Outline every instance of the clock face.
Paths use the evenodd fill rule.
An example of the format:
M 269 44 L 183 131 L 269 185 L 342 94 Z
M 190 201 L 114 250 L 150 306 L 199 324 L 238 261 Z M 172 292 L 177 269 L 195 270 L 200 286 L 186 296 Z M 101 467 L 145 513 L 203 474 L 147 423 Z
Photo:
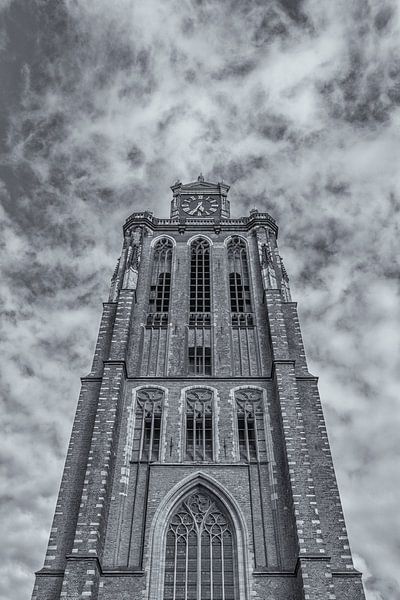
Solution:
M 208 196 L 196 194 L 186 198 L 182 201 L 181 205 L 182 209 L 187 215 L 195 217 L 209 216 L 213 214 L 218 210 L 219 206 L 218 200 Z

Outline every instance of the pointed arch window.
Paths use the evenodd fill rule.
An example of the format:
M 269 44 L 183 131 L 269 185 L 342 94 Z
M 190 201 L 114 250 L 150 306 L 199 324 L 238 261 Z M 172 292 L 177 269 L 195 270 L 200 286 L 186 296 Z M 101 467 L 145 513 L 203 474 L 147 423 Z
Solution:
M 184 499 L 173 514 L 169 521 L 166 538 L 164 583 L 164 600 L 237 600 L 236 563 L 236 553 L 234 531 L 230 518 L 218 500 L 209 493 L 199 488 Z
M 238 390 L 235 393 L 237 421 L 239 455 L 240 459 L 249 462 L 266 460 L 266 442 L 264 422 L 264 417 L 263 394 L 262 390 L 250 389 Z
M 187 345 L 187 359 L 188 371 L 189 375 L 210 376 L 212 372 L 211 329 L 211 287 L 210 264 L 210 244 L 205 238 L 196 238 L 190 246 L 190 293 L 189 316 L 189 327 Z
M 208 389 L 194 389 L 187 392 L 186 397 L 186 460 L 195 461 L 213 461 L 213 392 Z
M 138 391 L 136 399 L 135 424 L 132 460 L 140 462 L 153 462 L 160 460 L 161 431 L 164 394 L 162 390 L 155 388 L 146 388 Z
M 229 284 L 232 325 L 239 327 L 253 326 L 254 322 L 252 311 L 249 271 L 247 256 L 247 248 L 246 243 L 240 236 L 234 236 L 229 241 L 227 247 L 229 271 Z
M 173 244 L 171 240 L 167 238 L 163 238 L 156 243 L 154 249 L 151 282 L 147 325 L 153 327 L 166 327 L 168 324 L 168 317 L 170 304 L 171 288 L 172 255 L 173 251 Z
M 190 249 L 191 262 L 190 271 L 190 324 L 197 325 L 210 325 L 211 295 L 210 264 L 210 245 L 208 241 L 202 238 L 198 238 L 192 242 Z

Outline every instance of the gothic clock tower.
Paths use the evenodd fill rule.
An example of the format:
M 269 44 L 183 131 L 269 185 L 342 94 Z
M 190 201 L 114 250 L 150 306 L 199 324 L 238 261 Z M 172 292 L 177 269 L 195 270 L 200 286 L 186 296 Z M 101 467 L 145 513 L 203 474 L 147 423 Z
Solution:
M 359 571 L 354 570 L 315 376 L 309 373 L 295 304 L 291 298 L 288 278 L 277 245 L 278 226 L 269 214 L 252 210 L 249 216 L 231 219 L 227 184 L 206 182 L 201 175 L 194 183 L 174 183 L 170 219 L 159 219 L 149 212 L 132 213 L 123 226 L 123 248 L 112 279 L 109 298 L 104 307 L 91 371 L 83 380 L 44 566 L 37 574 L 32 600 L 273 600 L 365 600 Z

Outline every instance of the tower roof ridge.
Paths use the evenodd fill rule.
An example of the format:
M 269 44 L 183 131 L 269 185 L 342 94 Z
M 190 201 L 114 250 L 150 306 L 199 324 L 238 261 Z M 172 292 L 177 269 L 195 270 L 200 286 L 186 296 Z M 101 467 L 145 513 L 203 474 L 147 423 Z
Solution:
M 178 180 L 170 187 L 174 192 L 179 190 L 186 191 L 195 189 L 196 190 L 204 190 L 210 191 L 213 189 L 217 191 L 223 190 L 226 194 L 231 187 L 222 181 L 216 182 L 205 181 L 203 177 L 199 176 L 197 180 L 191 182 L 185 183 L 185 184 Z

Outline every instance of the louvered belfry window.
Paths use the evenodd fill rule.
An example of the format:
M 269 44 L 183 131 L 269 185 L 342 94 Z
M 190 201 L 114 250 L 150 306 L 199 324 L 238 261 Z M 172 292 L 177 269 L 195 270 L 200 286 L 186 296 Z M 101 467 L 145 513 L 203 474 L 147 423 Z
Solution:
M 261 390 L 250 389 L 237 390 L 235 394 L 238 434 L 238 442 L 240 459 L 249 462 L 266 460 L 266 443 L 264 421 L 263 394 Z
M 206 389 L 194 389 L 187 392 L 186 399 L 186 459 L 193 461 L 213 461 L 213 391 Z
M 246 244 L 244 240 L 238 236 L 234 236 L 230 240 L 227 247 L 228 252 L 229 276 L 229 286 L 230 296 L 232 325 L 239 327 L 253 326 L 254 322 L 253 318 L 250 287 L 250 283 Z
M 218 501 L 207 492 L 200 488 L 191 493 L 179 506 L 170 519 L 167 530 L 163 600 L 237 600 L 236 584 L 235 549 L 233 529 L 230 519 Z
M 168 316 L 170 303 L 171 289 L 172 256 L 173 248 L 173 244 L 170 239 L 165 238 L 158 241 L 154 248 L 153 262 L 149 303 L 149 308 L 147 320 L 147 325 L 154 327 L 164 327 L 168 325 Z
M 164 394 L 162 390 L 155 388 L 145 388 L 138 391 L 136 401 L 134 439 L 132 460 L 140 462 L 153 462 L 159 460 L 160 448 L 163 400 Z

